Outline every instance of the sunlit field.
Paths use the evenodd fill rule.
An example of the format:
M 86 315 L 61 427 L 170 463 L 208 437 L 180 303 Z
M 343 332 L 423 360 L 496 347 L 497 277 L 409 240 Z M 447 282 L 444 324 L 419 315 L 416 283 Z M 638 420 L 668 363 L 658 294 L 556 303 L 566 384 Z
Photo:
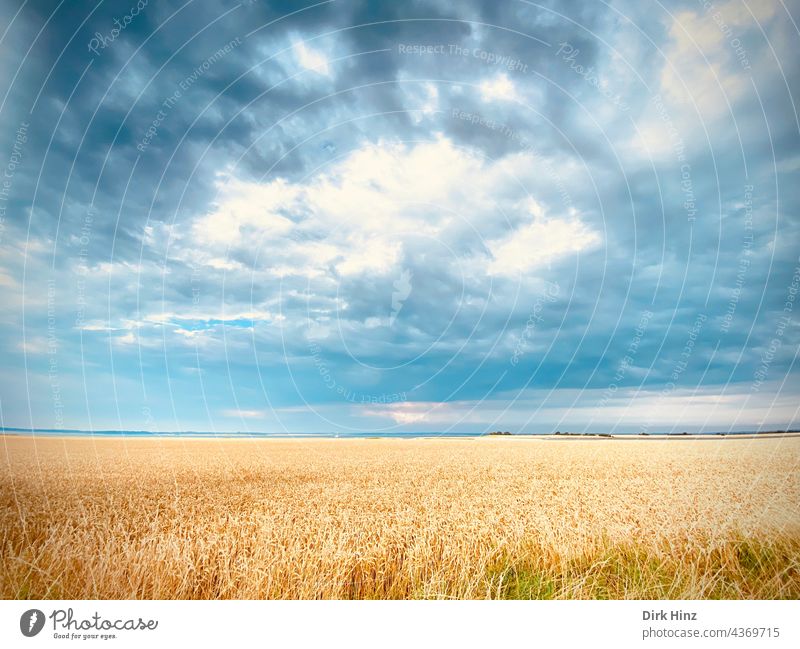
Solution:
M 500 439 L 334 440 L 50 439 L 0 437 L 0 594 L 5 598 L 800 598 L 800 439 Z

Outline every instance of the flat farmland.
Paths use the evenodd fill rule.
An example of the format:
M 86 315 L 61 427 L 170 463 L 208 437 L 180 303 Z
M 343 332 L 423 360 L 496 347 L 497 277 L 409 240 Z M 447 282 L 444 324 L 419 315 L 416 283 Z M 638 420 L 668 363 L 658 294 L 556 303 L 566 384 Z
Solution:
M 4 598 L 147 598 L 269 598 L 799 598 L 800 590 L 800 438 L 790 436 L 759 439 L 543 439 L 539 438 L 298 440 L 135 438 L 60 438 L 7 436 L 0 438 L 0 595 Z

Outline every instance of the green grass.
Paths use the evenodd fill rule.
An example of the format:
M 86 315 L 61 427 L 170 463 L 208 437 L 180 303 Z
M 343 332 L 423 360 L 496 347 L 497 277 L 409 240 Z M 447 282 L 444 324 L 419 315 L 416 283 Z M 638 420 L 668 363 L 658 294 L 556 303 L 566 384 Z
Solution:
M 541 555 L 534 547 L 514 559 L 498 560 L 486 573 L 487 597 L 503 599 L 800 599 L 800 540 L 784 539 L 767 542 L 744 538 L 727 540 L 709 540 L 707 546 L 699 546 L 696 540 L 682 548 L 664 546 L 649 548 L 637 544 L 606 545 L 592 555 L 573 557 L 557 557 Z

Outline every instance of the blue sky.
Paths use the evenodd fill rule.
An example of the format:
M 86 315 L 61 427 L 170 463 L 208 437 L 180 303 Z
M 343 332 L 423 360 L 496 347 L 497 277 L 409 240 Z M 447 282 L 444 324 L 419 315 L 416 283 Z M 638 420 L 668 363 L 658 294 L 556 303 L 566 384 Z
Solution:
M 516 432 L 721 430 L 796 426 L 800 391 L 796 361 L 798 346 L 800 120 L 798 116 L 798 2 L 439 2 L 142 2 L 5 4 L 0 12 L 0 162 L 5 170 L 0 192 L 0 417 L 4 426 L 150 430 L 273 431 L 511 430 Z

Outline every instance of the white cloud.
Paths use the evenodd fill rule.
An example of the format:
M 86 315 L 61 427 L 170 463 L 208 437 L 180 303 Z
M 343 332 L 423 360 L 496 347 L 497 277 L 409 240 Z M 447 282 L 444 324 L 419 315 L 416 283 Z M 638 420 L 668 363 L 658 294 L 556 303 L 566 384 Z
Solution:
M 492 243 L 491 250 L 494 258 L 489 267 L 491 274 L 509 274 L 526 273 L 540 266 L 569 253 L 575 253 L 592 247 L 600 242 L 600 236 L 577 219 L 556 219 L 536 218 L 533 222 L 508 235 L 503 239 Z
M 436 407 L 442 407 L 448 409 L 447 404 L 420 402 L 402 402 L 398 403 L 375 405 L 362 409 L 361 414 L 368 417 L 376 417 L 384 419 L 388 418 L 401 425 L 417 423 L 429 421 L 436 421 L 435 413 Z M 443 421 L 439 417 L 437 421 Z
M 294 44 L 293 50 L 299 65 L 308 70 L 314 71 L 326 76 L 331 76 L 331 72 L 328 59 L 323 53 L 312 48 L 302 41 L 299 41 Z
M 273 236 L 288 233 L 292 227 L 292 222 L 280 213 L 281 211 L 290 210 L 297 195 L 297 189 L 280 180 L 268 184 L 248 183 L 233 180 L 224 186 L 225 202 L 208 215 L 197 220 L 193 227 L 193 237 L 199 244 L 232 244 L 250 236 L 251 232 L 256 232 L 261 236 Z
M 780 394 L 779 382 L 772 382 L 760 393 L 752 393 L 738 385 L 682 388 L 667 393 L 657 390 L 619 389 L 610 400 L 604 389 L 577 389 L 563 388 L 554 393 L 545 390 L 529 389 L 513 395 L 497 394 L 494 399 L 441 402 L 405 402 L 364 406 L 357 411 L 360 415 L 376 418 L 402 426 L 423 424 L 444 427 L 468 424 L 488 430 L 499 428 L 519 433 L 535 429 L 540 432 L 559 430 L 603 432 L 647 430 L 652 433 L 688 430 L 722 431 L 731 426 L 738 429 L 756 426 L 778 428 L 793 420 L 797 399 L 791 394 Z
M 492 79 L 482 82 L 479 87 L 481 92 L 481 96 L 484 101 L 507 100 L 516 100 L 518 96 L 515 85 L 506 74 L 500 74 Z
M 727 130 L 731 126 L 722 120 L 731 117 L 741 120 L 737 104 L 753 94 L 751 79 L 761 79 L 766 87 L 777 72 L 773 56 L 766 56 L 766 48 L 756 49 L 752 47 L 753 40 L 747 37 L 758 28 L 755 19 L 763 27 L 774 18 L 779 5 L 775 3 L 750 3 L 747 8 L 738 0 L 715 2 L 707 9 L 700 3 L 690 9 L 681 10 L 670 17 L 667 26 L 667 41 L 662 47 L 664 58 L 654 91 L 660 105 L 657 110 L 652 100 L 638 120 L 638 135 L 634 135 L 629 143 L 631 152 L 645 156 L 663 157 L 673 155 L 677 142 L 682 141 L 689 149 L 695 141 L 704 142 L 708 130 L 713 140 L 715 123 L 724 123 Z M 782 40 L 780 30 L 773 30 L 770 41 L 778 56 L 791 57 L 790 46 Z
M 57 348 L 57 341 L 53 340 L 51 345 L 47 338 L 40 336 L 36 336 L 32 337 L 27 337 L 24 342 L 18 343 L 18 348 L 26 354 L 32 354 L 37 355 L 47 353 L 49 350 Z
M 281 320 L 282 316 L 268 311 L 258 310 L 228 313 L 220 311 L 216 312 L 203 312 L 192 310 L 185 313 L 177 313 L 173 312 L 149 314 L 143 318 L 143 322 L 159 324 L 174 324 L 180 322 L 222 322 L 247 321 L 263 321 L 268 322 Z
M 740 69 L 730 66 L 734 54 L 725 36 L 710 15 L 686 10 L 676 15 L 669 32 L 671 43 L 665 53 L 667 58 L 661 74 L 661 87 L 664 94 L 672 100 L 689 106 L 693 103 L 697 105 L 703 119 L 713 118 L 727 110 L 727 102 L 733 103 L 749 86 L 749 76 L 742 73 Z
M 249 409 L 226 409 L 221 413 L 224 417 L 229 418 L 257 419 L 261 419 L 269 415 L 268 411 Z
M 123 344 L 134 344 L 138 338 L 130 331 L 122 336 L 115 338 L 116 342 Z
M 305 183 L 291 183 L 281 178 L 263 184 L 235 180 L 220 186 L 220 199 L 212 212 L 198 219 L 191 228 L 189 254 L 209 267 L 235 270 L 234 265 L 220 261 L 258 249 L 261 266 L 248 269 L 249 273 L 263 271 L 277 277 L 352 277 L 368 274 L 388 275 L 396 267 L 409 243 L 423 237 L 454 249 L 466 237 L 478 238 L 481 248 L 490 247 L 496 261 L 492 273 L 511 267 L 515 272 L 526 272 L 539 264 L 594 245 L 600 238 L 572 212 L 563 218 L 557 213 L 547 214 L 547 209 L 526 194 L 513 172 L 504 161 L 488 162 L 440 137 L 434 141 L 412 145 L 382 142 L 365 146 Z M 530 171 L 538 165 L 533 156 L 515 155 L 516 168 Z M 489 257 L 479 261 L 482 268 L 493 262 Z
M 440 136 L 424 143 L 380 142 L 363 146 L 302 181 L 277 178 L 264 182 L 218 180 L 218 198 L 210 211 L 179 227 L 170 248 L 170 258 L 184 263 L 203 279 L 202 303 L 180 310 L 168 305 L 161 314 L 146 309 L 140 319 L 150 327 L 170 327 L 178 344 L 214 338 L 218 325 L 235 320 L 256 320 L 257 336 L 332 341 L 333 345 L 346 338 L 352 354 L 373 354 L 392 337 L 408 334 L 413 345 L 422 344 L 435 320 L 450 312 L 454 318 L 481 318 L 478 306 L 489 291 L 504 293 L 498 281 L 524 281 L 527 291 L 551 269 L 541 267 L 598 244 L 600 238 L 574 208 L 530 197 L 520 176 L 538 179 L 546 174 L 538 157 L 524 152 L 493 161 Z M 392 320 L 393 282 L 405 271 L 425 279 L 415 290 L 397 323 Z M 431 323 L 419 323 L 419 308 L 431 308 Z M 213 282 L 224 280 L 223 296 L 205 288 Z M 249 323 L 231 323 L 245 329 Z

